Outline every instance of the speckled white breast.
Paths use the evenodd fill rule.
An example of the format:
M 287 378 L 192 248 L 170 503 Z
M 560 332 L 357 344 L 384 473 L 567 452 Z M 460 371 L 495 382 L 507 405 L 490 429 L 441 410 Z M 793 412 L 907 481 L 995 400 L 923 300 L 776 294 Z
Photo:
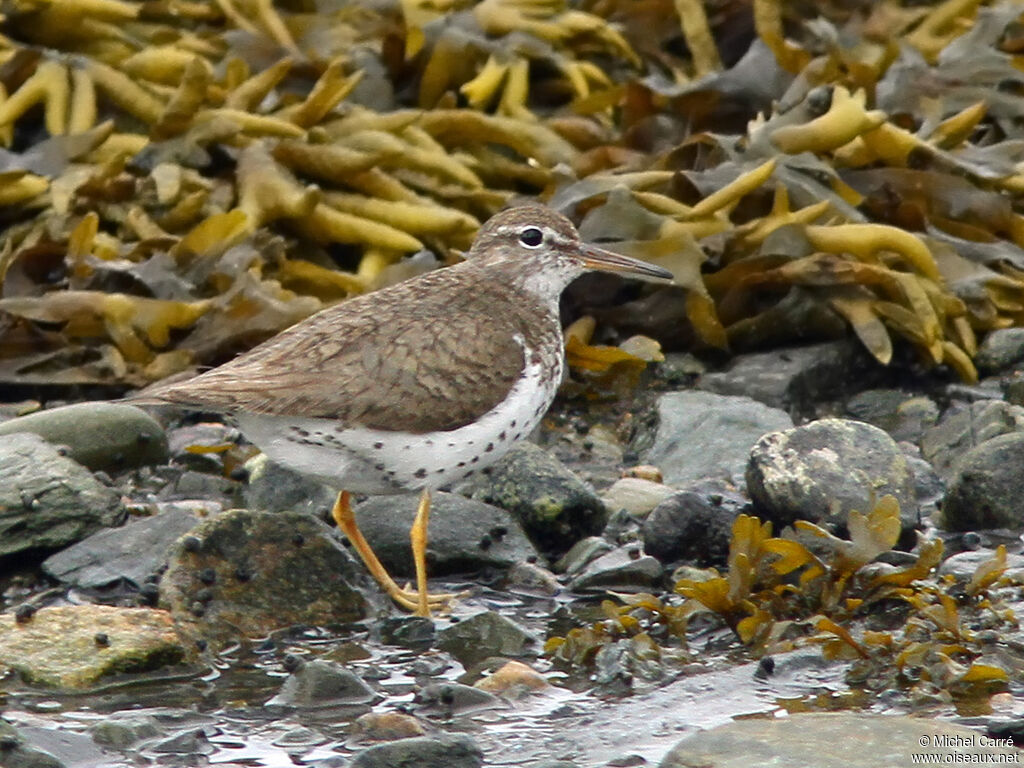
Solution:
M 516 338 L 524 347 L 525 370 L 505 399 L 475 422 L 453 430 L 417 434 L 361 428 L 345 428 L 328 419 L 302 419 L 254 414 L 237 414 L 237 422 L 242 433 L 274 461 L 303 474 L 315 477 L 338 488 L 358 493 L 383 494 L 442 487 L 490 465 L 507 452 L 515 442 L 529 435 L 536 427 L 552 402 L 562 376 L 563 360 L 559 355 L 557 371 L 546 371 L 520 338 Z

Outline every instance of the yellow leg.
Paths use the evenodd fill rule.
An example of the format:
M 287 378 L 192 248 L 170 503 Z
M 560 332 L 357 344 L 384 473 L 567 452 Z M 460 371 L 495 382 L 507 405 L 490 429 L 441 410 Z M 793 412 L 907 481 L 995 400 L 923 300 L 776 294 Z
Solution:
M 331 512 L 338 526 L 347 537 L 373 577 L 394 602 L 403 608 L 419 615 L 429 616 L 431 608 L 442 609 L 448 606 L 459 594 L 428 594 L 426 588 L 426 567 L 425 560 L 426 530 L 429 512 L 429 493 L 424 490 L 425 498 L 421 497 L 420 504 L 411 534 L 417 579 L 418 590 L 414 592 L 401 588 L 390 576 L 359 529 L 351 506 L 349 492 L 341 491 Z
M 410 530 L 410 538 L 415 567 L 418 596 L 418 602 L 415 614 L 419 616 L 430 616 L 428 601 L 426 566 L 426 548 L 428 537 L 429 512 L 431 500 L 429 489 L 424 489 L 421 494 L 415 519 Z

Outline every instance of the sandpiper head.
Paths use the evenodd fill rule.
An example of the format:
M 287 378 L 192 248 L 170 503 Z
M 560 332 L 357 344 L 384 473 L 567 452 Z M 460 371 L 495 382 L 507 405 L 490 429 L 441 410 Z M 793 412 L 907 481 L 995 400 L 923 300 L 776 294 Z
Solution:
M 469 260 L 521 261 L 523 268 L 545 273 L 564 285 L 583 272 L 589 270 L 617 272 L 623 275 L 671 280 L 674 276 L 666 270 L 648 263 L 611 252 L 583 242 L 574 226 L 565 216 L 542 205 L 528 204 L 509 209 L 496 214 L 482 226 L 468 255 Z

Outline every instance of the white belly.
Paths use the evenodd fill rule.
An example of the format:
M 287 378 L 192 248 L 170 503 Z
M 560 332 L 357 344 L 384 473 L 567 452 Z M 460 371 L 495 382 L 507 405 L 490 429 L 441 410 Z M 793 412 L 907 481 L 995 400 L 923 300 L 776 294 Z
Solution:
M 236 414 L 241 432 L 274 461 L 300 473 L 315 477 L 340 489 L 369 494 L 396 493 L 445 486 L 493 463 L 507 452 L 515 442 L 529 435 L 536 427 L 551 403 L 561 379 L 563 363 L 560 357 L 557 372 L 546 375 L 539 364 L 531 362 L 529 351 L 524 349 L 527 367 L 506 398 L 477 421 L 452 430 L 420 434 L 361 428 L 343 428 L 329 419 L 284 417 L 253 414 Z

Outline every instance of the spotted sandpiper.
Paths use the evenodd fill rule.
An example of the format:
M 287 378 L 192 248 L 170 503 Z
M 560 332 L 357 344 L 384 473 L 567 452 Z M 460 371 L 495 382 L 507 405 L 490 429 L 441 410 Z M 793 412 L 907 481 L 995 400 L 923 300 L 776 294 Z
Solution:
M 339 303 L 319 312 L 229 362 L 190 379 L 147 389 L 138 401 L 176 404 L 231 414 L 242 433 L 274 461 L 341 489 L 332 514 L 379 584 L 397 604 L 424 616 L 454 596 L 427 594 L 425 553 L 431 492 L 492 464 L 535 428 L 553 400 L 564 368 L 563 338 L 558 311 L 559 295 L 572 280 L 589 269 L 663 279 L 673 276 L 664 269 L 583 243 L 569 219 L 541 205 L 524 205 L 496 214 L 481 228 L 464 262 Z M 416 592 L 400 588 L 383 567 L 357 527 L 348 493 L 383 494 L 422 491 L 411 534 L 417 582 Z

